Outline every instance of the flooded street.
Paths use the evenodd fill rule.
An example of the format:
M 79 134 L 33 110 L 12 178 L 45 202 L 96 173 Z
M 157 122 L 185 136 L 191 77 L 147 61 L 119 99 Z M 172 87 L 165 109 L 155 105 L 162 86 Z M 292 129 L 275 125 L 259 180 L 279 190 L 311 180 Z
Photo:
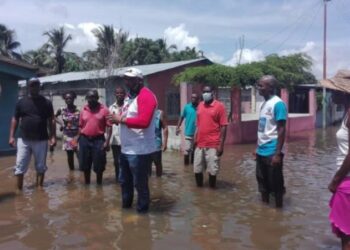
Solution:
M 43 191 L 34 187 L 35 175 L 32 165 L 25 178 L 25 187 L 22 195 L 14 195 L 15 180 L 11 166 L 15 163 L 14 157 L 0 157 L 0 249 L 191 249 L 339 249 L 339 240 L 332 235 L 328 220 L 328 203 L 330 196 L 327 186 L 335 170 L 336 145 L 335 136 L 336 128 L 330 128 L 325 131 L 320 130 L 301 133 L 288 140 L 284 165 L 285 181 L 287 191 L 283 210 L 276 210 L 272 205 L 268 206 L 261 203 L 255 178 L 255 161 L 251 158 L 254 144 L 227 146 L 223 156 L 216 190 L 209 189 L 206 177 L 205 188 L 196 188 L 192 168 L 183 166 L 183 159 L 179 152 L 168 152 L 163 154 L 164 174 L 162 178 L 156 178 L 154 172 L 150 179 L 151 195 L 151 205 L 149 215 L 138 215 L 135 209 L 121 210 L 120 188 L 114 181 L 112 162 L 110 152 L 103 187 L 96 187 L 94 174 L 90 186 L 83 185 L 82 174 L 78 171 L 69 173 L 64 152 L 60 150 L 55 151 L 53 156 L 48 158 L 48 170 Z

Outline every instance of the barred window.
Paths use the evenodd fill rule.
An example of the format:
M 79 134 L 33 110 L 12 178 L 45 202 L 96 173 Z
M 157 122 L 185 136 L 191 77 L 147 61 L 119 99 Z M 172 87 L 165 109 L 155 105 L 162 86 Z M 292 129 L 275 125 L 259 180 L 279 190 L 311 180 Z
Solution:
M 167 113 L 168 119 L 177 119 L 180 114 L 180 94 L 175 92 L 170 92 L 168 93 L 167 94 L 166 103 Z

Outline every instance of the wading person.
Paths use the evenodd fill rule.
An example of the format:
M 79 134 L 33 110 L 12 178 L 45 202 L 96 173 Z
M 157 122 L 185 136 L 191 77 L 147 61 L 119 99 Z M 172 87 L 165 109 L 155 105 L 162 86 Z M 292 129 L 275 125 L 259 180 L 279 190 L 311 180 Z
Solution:
M 199 96 L 195 93 L 194 92 L 191 96 L 191 103 L 186 104 L 182 112 L 176 128 L 176 135 L 179 135 L 182 122 L 185 120 L 185 127 L 184 134 L 185 138 L 184 157 L 184 164 L 187 165 L 191 162 L 192 164 L 193 162 L 194 151 L 193 144 L 193 138 L 195 133 L 196 127 L 196 114 L 197 108 L 199 101 Z
M 17 189 L 22 191 L 23 185 L 23 178 L 28 169 L 28 166 L 32 155 L 34 156 L 35 166 L 37 176 L 36 185 L 43 187 L 44 176 L 47 169 L 46 160 L 47 156 L 48 144 L 52 147 L 54 147 L 56 143 L 56 139 L 55 118 L 52 103 L 43 96 L 39 94 L 40 90 L 40 81 L 36 78 L 32 78 L 27 83 L 28 96 L 24 97 L 17 102 L 14 115 L 11 122 L 10 131 L 9 144 L 13 147 L 15 147 L 15 133 L 19 124 L 19 136 L 17 140 L 17 153 L 15 170 L 15 174 L 17 178 Z
M 166 151 L 167 147 L 168 135 L 168 130 L 167 123 L 164 112 L 162 110 L 158 109 L 155 112 L 155 123 L 156 147 L 156 151 L 151 154 L 151 163 L 149 173 L 150 176 L 152 172 L 152 163 L 154 163 L 156 168 L 156 176 L 160 178 L 163 172 L 162 157 L 162 152 Z
M 120 136 L 120 128 L 119 124 L 113 124 L 112 129 L 111 143 L 110 141 L 112 151 L 115 170 L 115 177 L 117 183 L 119 180 L 119 159 L 121 151 Z M 116 102 L 112 104 L 109 108 L 110 114 L 121 114 L 122 112 L 122 108 L 124 104 L 124 100 L 126 95 L 125 89 L 121 86 L 117 86 L 115 90 L 115 94 Z
M 339 129 L 336 134 L 336 136 L 338 147 L 338 154 L 336 161 L 337 170 L 328 187 L 333 194 L 330 203 L 330 212 L 329 217 L 333 231 L 341 240 L 342 249 L 350 249 L 350 154 L 349 149 L 350 135 L 349 131 L 350 127 L 350 70 L 339 70 L 335 77 L 328 80 L 321 81 L 322 85 L 325 87 L 335 90 L 332 94 L 332 98 L 334 103 L 339 105 L 343 105 L 345 109 L 344 112 L 345 114 Z
M 209 185 L 212 189 L 216 187 L 216 177 L 218 173 L 220 165 L 220 157 L 222 156 L 224 149 L 224 145 L 226 134 L 226 130 L 228 123 L 224 104 L 214 99 L 214 92 L 211 86 L 204 86 L 202 93 L 203 101 L 198 104 L 196 123 L 197 127 L 194 140 L 195 140 L 194 165 L 195 180 L 198 187 L 203 187 L 203 173 L 205 169 L 209 174 Z
M 283 155 L 282 150 L 285 139 L 287 115 L 288 117 L 286 106 L 282 100 L 274 94 L 277 86 L 278 82 L 274 76 L 267 75 L 260 78 L 257 84 L 257 87 L 260 95 L 264 97 L 264 101 L 260 109 L 258 129 L 258 139 L 256 153 L 256 175 L 259 191 L 261 193 L 262 201 L 266 203 L 269 203 L 270 192 L 275 195 L 275 203 L 276 207 L 281 208 L 283 205 L 284 183 L 283 172 Z
M 106 153 L 109 149 L 109 145 L 111 134 L 111 125 L 107 119 L 109 112 L 108 108 L 104 105 L 98 102 L 99 97 L 97 90 L 89 90 L 86 96 L 86 99 L 88 104 L 84 106 L 80 113 L 79 128 L 80 129 L 79 136 L 79 150 L 80 170 L 84 172 L 85 184 L 90 184 L 91 173 L 91 169 L 93 166 L 93 170 L 96 174 L 96 183 L 101 186 L 102 182 L 103 174 L 106 164 Z M 107 134 L 107 138 L 105 138 L 105 133 Z
M 121 115 L 115 114 L 110 116 L 111 121 L 120 125 L 121 152 L 120 159 L 120 176 L 119 180 L 121 185 L 122 195 L 122 208 L 129 208 L 132 206 L 135 186 L 138 193 L 137 206 L 137 211 L 141 213 L 147 212 L 149 208 L 150 196 L 148 181 L 149 170 L 151 163 L 151 154 L 156 151 L 155 138 L 155 122 L 154 115 L 157 105 L 157 101 L 155 95 L 147 88 L 143 84 L 143 75 L 141 71 L 135 68 L 128 68 L 123 75 L 124 79 L 129 92 L 127 97 L 124 102 L 123 110 Z
M 62 141 L 62 149 L 66 152 L 67 156 L 68 166 L 70 170 L 74 170 L 74 154 L 77 154 L 78 143 L 79 121 L 80 112 L 78 108 L 74 105 L 74 101 L 76 98 L 75 92 L 68 92 L 63 95 L 63 99 L 65 100 L 66 106 L 61 108 L 57 111 L 55 115 L 57 124 L 58 123 L 63 134 Z

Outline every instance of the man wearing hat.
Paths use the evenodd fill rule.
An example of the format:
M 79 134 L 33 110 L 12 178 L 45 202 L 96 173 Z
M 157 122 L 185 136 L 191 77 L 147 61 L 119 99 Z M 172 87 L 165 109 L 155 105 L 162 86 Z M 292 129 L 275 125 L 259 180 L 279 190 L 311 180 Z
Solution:
M 157 107 L 157 101 L 155 96 L 152 91 L 145 87 L 143 83 L 143 74 L 138 68 L 128 68 L 123 75 L 128 92 L 128 96 L 125 101 L 121 114 L 110 115 L 110 118 L 113 123 L 120 124 L 121 153 L 120 158 L 120 181 L 122 192 L 122 204 L 123 208 L 129 208 L 132 206 L 134 191 L 134 186 L 138 192 L 137 211 L 141 213 L 147 212 L 149 208 L 149 204 L 150 196 L 148 184 L 148 173 L 151 162 L 151 154 L 156 151 L 155 132 L 155 111 Z
M 9 143 L 12 147 L 16 147 L 15 133 L 18 126 L 19 126 L 19 135 L 17 141 L 17 154 L 15 170 L 15 174 L 17 177 L 17 189 L 20 191 L 23 187 L 23 180 L 24 174 L 27 172 L 32 153 L 35 161 L 35 167 L 37 174 L 37 178 L 36 182 L 37 186 L 43 186 L 44 176 L 47 169 L 46 160 L 48 145 L 55 146 L 56 142 L 56 134 L 54 113 L 52 103 L 43 96 L 39 94 L 40 90 L 40 81 L 36 78 L 32 78 L 27 82 L 28 96 L 24 97 L 17 102 L 14 115 L 11 121 Z

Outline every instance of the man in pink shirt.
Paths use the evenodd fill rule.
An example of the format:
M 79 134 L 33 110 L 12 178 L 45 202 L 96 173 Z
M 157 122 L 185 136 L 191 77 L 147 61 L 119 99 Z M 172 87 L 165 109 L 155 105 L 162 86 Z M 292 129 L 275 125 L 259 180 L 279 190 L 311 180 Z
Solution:
M 194 157 L 194 170 L 196 182 L 198 187 L 203 187 L 203 173 L 205 169 L 209 174 L 209 185 L 212 189 L 216 187 L 216 176 L 219 170 L 219 163 L 220 157 L 223 153 L 226 134 L 226 129 L 228 124 L 227 117 L 224 105 L 220 102 L 214 99 L 214 93 L 211 86 L 204 86 L 202 93 L 203 101 L 198 105 L 196 122 L 197 127 L 195 135 L 195 141 L 196 147 Z
M 90 184 L 91 169 L 93 164 L 93 169 L 96 174 L 96 180 L 97 184 L 101 185 L 106 163 L 106 153 L 109 149 L 109 145 L 111 134 L 111 124 L 108 120 L 109 111 L 106 106 L 98 102 L 99 97 L 97 90 L 89 90 L 86 97 L 88 104 L 84 106 L 80 113 L 79 126 L 79 152 L 80 170 L 84 171 L 85 184 Z M 107 138 L 105 138 L 105 131 L 107 134 Z
M 148 211 L 150 197 L 148 183 L 148 172 L 151 165 L 151 154 L 156 151 L 155 118 L 155 111 L 157 107 L 157 101 L 155 96 L 152 91 L 145 87 L 143 83 L 143 75 L 141 71 L 135 68 L 128 68 L 123 75 L 128 91 L 128 96 L 125 100 L 121 116 L 118 114 L 110 115 L 110 120 L 114 123 L 120 124 L 121 155 L 120 156 L 120 170 L 119 181 L 121 185 L 122 195 L 122 208 L 129 208 L 132 206 L 135 186 L 138 193 L 137 210 L 140 214 Z

